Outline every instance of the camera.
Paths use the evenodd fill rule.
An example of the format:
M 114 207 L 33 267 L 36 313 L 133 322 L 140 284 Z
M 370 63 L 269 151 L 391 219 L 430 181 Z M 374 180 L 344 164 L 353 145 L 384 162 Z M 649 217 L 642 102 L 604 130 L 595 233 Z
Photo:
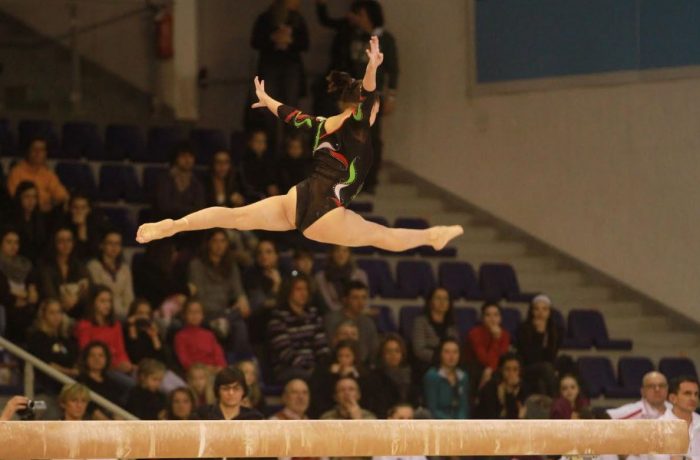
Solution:
M 39 401 L 29 400 L 26 408 L 17 411 L 16 413 L 19 418 L 24 421 L 32 420 L 36 420 L 36 411 L 42 411 L 47 409 L 46 401 Z

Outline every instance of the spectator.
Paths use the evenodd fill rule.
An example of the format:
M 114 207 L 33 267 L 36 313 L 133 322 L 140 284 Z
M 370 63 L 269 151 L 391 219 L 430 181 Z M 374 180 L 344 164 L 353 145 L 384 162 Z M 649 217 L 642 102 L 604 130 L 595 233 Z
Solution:
M 608 409 L 607 412 L 611 419 L 657 419 L 663 415 L 673 407 L 671 403 L 667 401 L 668 391 L 668 383 L 666 378 L 663 374 L 653 371 L 644 375 L 642 382 L 641 394 L 642 399 L 634 403 L 627 404 L 621 407 L 613 409 Z
M 55 369 L 72 378 L 77 378 L 79 374 L 77 366 L 78 350 L 77 344 L 69 333 L 69 324 L 59 302 L 55 299 L 47 298 L 40 303 L 37 314 L 35 324 L 29 335 L 27 343 L 28 351 Z M 36 383 L 43 391 L 53 394 L 57 394 L 61 388 L 60 384 L 43 373 L 36 373 Z
M 525 400 L 525 410 L 522 418 L 530 420 L 539 420 L 550 419 L 550 415 L 553 402 L 552 398 L 546 395 L 533 394 Z
M 522 358 L 525 368 L 524 377 L 534 392 L 540 394 L 554 395 L 556 391 L 556 378 L 553 364 L 557 356 L 561 341 L 562 335 L 551 312 L 552 303 L 549 297 L 545 295 L 538 295 L 531 301 L 525 321 L 519 326 L 516 334 L 517 338 L 516 348 Z
M 29 181 L 23 181 L 18 186 L 14 197 L 12 209 L 8 220 L 17 231 L 21 241 L 20 254 L 34 261 L 38 260 L 43 251 L 48 235 L 46 216 L 39 208 L 38 203 L 38 190 L 35 184 Z
M 26 333 L 34 318 L 38 299 L 38 292 L 36 282 L 34 278 L 32 262 L 20 254 L 20 239 L 18 233 L 11 229 L 0 230 L 0 305 L 5 306 L 7 328 L 6 339 L 16 343 L 24 343 L 26 339 Z
M 154 320 L 153 313 L 150 303 L 144 299 L 140 298 L 133 301 L 129 308 L 123 329 L 125 333 L 124 336 L 125 347 L 131 363 L 138 363 L 147 358 L 165 362 L 165 354 L 158 328 Z
M 210 174 L 204 185 L 207 206 L 214 206 L 237 207 L 245 205 L 247 201 L 246 197 L 248 193 L 244 186 L 243 179 L 239 170 L 232 163 L 231 154 L 225 150 L 220 150 L 214 154 L 211 165 Z
M 163 419 L 168 420 L 190 420 L 195 419 L 195 407 L 196 409 L 195 397 L 191 390 L 186 387 L 179 387 L 170 392 L 168 396 L 166 410 Z
M 424 377 L 424 387 L 426 404 L 433 417 L 437 419 L 469 419 L 469 387 L 468 374 L 459 368 L 460 356 L 460 348 L 456 339 L 448 338 L 441 341 L 435 352 L 434 361 L 434 367 L 430 368 Z
M 308 386 L 304 380 L 300 379 L 292 379 L 285 384 L 282 396 L 283 408 L 277 413 L 270 417 L 271 420 L 304 420 L 308 419 L 306 412 L 309 407 L 310 399 L 310 394 Z
M 238 267 L 234 259 L 226 232 L 222 229 L 213 229 L 206 234 L 205 241 L 201 254 L 190 262 L 188 273 L 189 282 L 193 295 L 197 296 L 204 309 L 206 321 L 217 329 L 219 336 L 226 339 L 228 343 L 227 349 L 233 351 L 238 357 L 251 356 L 252 352 L 248 337 L 248 331 L 245 321 L 250 315 L 251 311 L 247 296 L 244 292 Z
M 99 249 L 99 256 L 86 264 L 92 283 L 107 286 L 112 291 L 115 314 L 118 320 L 122 321 L 126 319 L 129 308 L 134 299 L 131 269 L 124 261 L 122 249 L 122 236 L 117 230 L 108 230 L 102 237 Z
M 185 142 L 177 146 L 169 171 L 161 176 L 156 186 L 154 209 L 157 217 L 177 219 L 205 207 L 205 200 L 204 189 L 200 181 L 193 172 L 195 160 L 195 156 L 190 145 Z
M 353 320 L 357 325 L 359 333 L 359 361 L 368 365 L 376 357 L 379 346 L 379 339 L 376 324 L 373 319 L 368 316 L 364 313 L 368 306 L 368 289 L 366 285 L 359 281 L 352 281 L 345 288 L 343 299 L 343 308 L 339 311 L 332 311 L 327 314 L 325 318 L 325 325 L 327 333 L 330 336 L 340 323 L 346 320 Z
M 315 307 L 308 305 L 309 299 L 309 282 L 305 276 L 300 275 L 289 280 L 280 294 L 280 298 L 283 303 L 273 311 L 271 319 L 268 325 L 268 341 L 273 361 L 274 371 L 277 381 L 284 381 L 294 378 L 301 378 L 308 379 L 319 360 L 329 353 L 322 320 Z
M 304 248 L 296 248 L 293 254 L 291 276 L 295 276 L 300 273 L 306 276 L 309 280 L 311 295 L 311 304 L 317 307 L 320 313 L 324 314 L 328 312 L 328 308 L 315 280 L 314 273 L 314 257 L 312 252 Z
M 57 206 L 63 205 L 68 198 L 68 192 L 55 173 L 48 168 L 47 161 L 47 144 L 46 140 L 40 137 L 35 137 L 29 142 L 25 158 L 15 165 L 10 171 L 7 182 L 9 192 L 13 196 L 15 196 L 19 184 L 24 181 L 28 181 L 32 182 L 37 186 L 39 203 L 39 207 L 42 212 L 48 212 Z
M 211 367 L 215 373 L 226 366 L 226 361 L 222 347 L 218 342 L 214 334 L 209 330 L 202 327 L 204 317 L 203 308 L 200 302 L 195 299 L 189 299 L 185 305 L 183 314 L 185 326 L 175 334 L 174 345 L 176 355 L 181 365 L 186 371 L 195 363 L 201 363 Z
M 410 404 L 404 403 L 400 403 L 392 406 L 386 413 L 388 419 L 393 420 L 411 420 L 415 418 L 415 413 L 413 408 Z M 426 456 L 376 456 L 371 458 L 374 460 L 427 460 Z
M 284 149 L 278 164 L 278 182 L 281 192 L 286 193 L 289 189 L 302 181 L 309 175 L 312 164 L 312 160 L 305 150 L 303 140 L 300 136 L 289 134 L 285 137 Z
M 333 352 L 333 359 L 329 362 L 320 363 L 316 367 L 310 379 L 310 385 L 312 397 L 310 412 L 315 418 L 333 408 L 334 403 L 334 393 L 335 383 L 340 379 L 348 376 L 354 378 L 362 387 L 367 377 L 366 372 L 359 361 L 357 352 L 358 344 L 356 341 L 344 340 L 335 345 Z
M 210 367 L 200 363 L 194 363 L 187 371 L 187 383 L 189 388 L 195 397 L 195 409 L 215 402 L 216 398 L 214 394 L 213 379 L 213 375 Z
M 16 413 L 26 409 L 29 399 L 24 396 L 14 396 L 8 401 L 0 414 L 0 421 L 7 421 L 12 420 Z
M 343 297 L 350 282 L 355 281 L 362 282 L 366 287 L 368 284 L 368 278 L 366 273 L 361 269 L 357 267 L 351 256 L 350 247 L 335 245 L 330 249 L 328 260 L 326 267 L 315 275 L 316 281 L 325 302 L 331 311 L 340 311 L 343 307 Z
M 140 266 L 134 268 L 135 293 L 139 296 L 146 298 L 155 309 L 159 309 L 164 302 L 182 294 L 189 293 L 186 281 L 180 278 L 176 269 L 179 257 L 173 239 L 163 239 L 151 243 L 147 245 L 143 261 Z
M 436 288 L 427 298 L 423 314 L 415 319 L 411 335 L 411 342 L 416 360 L 416 370 L 421 376 L 429 368 L 439 343 L 449 338 L 454 339 L 458 337 L 454 322 L 453 308 L 449 293 L 445 288 Z
M 264 396 L 261 387 L 258 367 L 253 360 L 243 360 L 236 363 L 236 367 L 243 372 L 245 377 L 248 388 L 248 394 L 244 399 L 242 405 L 246 407 L 255 409 L 262 414 L 266 413 L 267 409 Z
M 347 376 L 338 379 L 334 387 L 335 393 L 334 397 L 336 404 L 335 408 L 324 413 L 320 418 L 324 420 L 337 419 L 341 420 L 346 419 L 350 419 L 357 420 L 362 419 L 367 420 L 376 419 L 376 416 L 368 410 L 362 408 L 359 403 L 361 399 L 360 387 L 357 381 L 351 377 Z
M 54 233 L 52 250 L 49 256 L 39 266 L 40 292 L 43 298 L 49 297 L 58 299 L 65 312 L 74 319 L 82 318 L 90 285 L 88 272 L 84 265 L 79 262 L 74 251 L 75 244 L 74 235 L 71 229 L 62 226 Z
M 140 419 L 145 420 L 158 420 L 162 417 L 166 407 L 166 398 L 159 390 L 165 374 L 166 369 L 165 365 L 158 361 L 146 358 L 139 363 L 138 368 L 138 385 L 133 387 L 130 391 L 125 405 L 125 409 Z
M 390 408 L 400 403 L 409 403 L 416 406 L 419 401 L 416 387 L 413 382 L 411 369 L 408 363 L 406 346 L 402 337 L 394 333 L 386 333 L 379 348 L 378 366 L 372 370 L 369 376 L 365 392 L 365 406 L 371 411 L 381 417 L 388 413 Z
M 63 413 L 62 420 L 69 421 L 79 421 L 86 420 L 86 416 L 88 405 L 90 401 L 90 389 L 84 385 L 77 383 L 73 383 L 64 385 L 59 395 L 59 404 Z
M 261 129 L 254 129 L 248 133 L 247 145 L 241 161 L 241 172 L 244 182 L 244 186 L 252 195 L 258 199 L 268 196 L 272 196 L 279 195 L 280 191 L 278 186 L 275 182 L 276 172 L 276 166 L 268 154 L 268 144 L 267 135 L 265 131 Z
M 555 419 L 578 419 L 581 410 L 590 406 L 589 400 L 582 395 L 579 382 L 576 376 L 570 374 L 566 374 L 561 377 L 559 384 L 559 397 L 553 401 L 550 418 Z
M 214 384 L 214 391 L 217 399 L 214 404 L 202 407 L 198 412 L 199 418 L 203 420 L 260 420 L 264 418 L 257 410 L 244 407 L 242 404 L 243 399 L 248 395 L 248 390 L 243 372 L 236 368 L 230 367 L 226 367 L 219 372 L 216 376 Z
M 98 255 L 99 249 L 100 239 L 102 235 L 108 227 L 108 222 L 104 215 L 93 209 L 91 201 L 89 197 L 82 193 L 73 193 L 69 201 L 68 212 L 63 216 L 61 225 L 69 228 L 73 231 L 75 240 L 75 254 L 82 262 Z
M 244 274 L 244 284 L 251 308 L 251 316 L 248 321 L 251 342 L 260 344 L 264 342 L 267 326 L 270 316 L 270 312 L 277 306 L 280 288 L 282 284 L 282 277 L 279 267 L 279 258 L 275 244 L 269 240 L 262 239 L 258 243 L 255 252 L 255 265 L 247 269 Z
M 105 286 L 94 286 L 93 293 L 85 317 L 76 324 L 75 335 L 80 349 L 84 349 L 91 342 L 98 341 L 109 347 L 112 368 L 126 374 L 131 373 L 134 368 L 125 349 L 123 329 L 120 322 L 115 319 L 111 291 Z
M 524 413 L 524 406 L 528 393 L 522 378 L 522 368 L 519 357 L 513 353 L 506 353 L 500 357 L 499 363 L 496 371 L 488 382 L 484 385 L 479 394 L 478 403 L 475 413 L 475 417 L 486 419 L 520 419 Z
M 491 302 L 485 302 L 481 308 L 482 322 L 470 330 L 468 336 L 468 351 L 472 354 L 472 359 L 481 371 L 481 376 L 479 388 L 483 387 L 491 378 L 494 372 L 498 368 L 500 356 L 507 352 L 510 346 L 510 336 L 508 332 L 501 327 L 502 317 L 502 310 L 499 304 Z
M 696 412 L 700 398 L 700 385 L 696 377 L 686 376 L 681 376 L 672 380 L 668 391 L 669 395 L 669 400 L 672 405 L 671 410 L 667 410 L 658 420 L 684 420 L 688 425 L 690 441 L 687 457 L 697 458 L 700 454 L 700 416 Z M 656 460 L 669 460 L 673 457 L 667 455 L 663 456 L 652 456 Z
M 79 362 L 80 373 L 78 379 L 79 382 L 84 384 L 91 390 L 116 404 L 122 404 L 124 401 L 124 388 L 118 381 L 114 380 L 108 370 L 111 365 L 111 356 L 108 346 L 101 342 L 91 342 L 82 350 Z M 102 409 L 98 409 L 96 405 L 91 403 L 88 407 L 88 412 L 91 418 L 98 420 L 107 420 L 112 418 L 112 414 Z

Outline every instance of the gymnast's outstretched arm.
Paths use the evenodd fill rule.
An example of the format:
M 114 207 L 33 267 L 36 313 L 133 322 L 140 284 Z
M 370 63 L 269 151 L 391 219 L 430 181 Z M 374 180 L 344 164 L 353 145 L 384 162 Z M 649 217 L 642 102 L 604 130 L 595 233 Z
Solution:
M 376 71 L 383 61 L 383 55 L 380 51 L 379 46 L 379 41 L 377 36 L 372 36 L 370 40 L 370 47 L 366 52 L 369 58 L 362 84 L 365 91 L 372 92 L 376 90 Z

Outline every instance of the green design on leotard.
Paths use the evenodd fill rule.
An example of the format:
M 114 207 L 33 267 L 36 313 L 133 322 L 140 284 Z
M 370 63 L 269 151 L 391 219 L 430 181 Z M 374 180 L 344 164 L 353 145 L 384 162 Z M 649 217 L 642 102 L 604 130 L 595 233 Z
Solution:
M 353 111 L 353 117 L 355 120 L 356 121 L 361 121 L 363 117 L 361 104 L 358 104 L 357 109 L 354 113 Z
M 324 118 L 320 119 L 320 123 L 318 125 L 315 137 L 315 139 L 313 149 L 313 153 L 316 150 L 319 144 L 320 138 L 321 133 L 320 133 L 322 126 L 324 126 L 326 119 Z
M 293 122 L 296 128 L 300 128 L 300 127 L 305 125 L 309 128 L 312 128 L 312 122 L 310 118 L 308 118 L 308 116 L 304 119 L 300 121 L 297 118 L 300 113 L 297 113 L 294 117 L 294 118 Z

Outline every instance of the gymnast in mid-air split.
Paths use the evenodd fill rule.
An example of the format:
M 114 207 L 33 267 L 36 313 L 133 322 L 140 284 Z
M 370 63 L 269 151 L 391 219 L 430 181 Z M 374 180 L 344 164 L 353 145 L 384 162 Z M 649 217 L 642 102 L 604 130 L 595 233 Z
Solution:
M 370 130 L 379 109 L 379 101 L 376 92 L 376 72 L 383 60 L 377 36 L 373 36 L 369 43 L 367 67 L 362 81 L 353 79 L 346 73 L 334 71 L 328 77 L 329 91 L 339 93 L 342 112 L 329 118 L 313 117 L 275 100 L 266 93 L 264 82 L 256 77 L 254 81 L 258 101 L 253 104 L 252 108 L 266 108 L 285 122 L 295 128 L 309 130 L 314 137 L 313 158 L 313 171 L 308 178 L 291 188 L 286 195 L 269 197 L 253 204 L 235 208 L 211 207 L 198 211 L 176 220 L 169 219 L 141 225 L 137 232 L 136 241 L 143 243 L 171 236 L 179 232 L 202 230 L 218 227 L 245 230 L 287 231 L 297 229 L 306 237 L 319 242 L 353 247 L 371 246 L 390 251 L 402 251 L 424 245 L 440 250 L 453 238 L 463 233 L 462 226 L 436 226 L 422 230 L 391 228 L 368 221 L 346 207 L 360 191 L 364 180 L 372 164 L 372 147 Z

